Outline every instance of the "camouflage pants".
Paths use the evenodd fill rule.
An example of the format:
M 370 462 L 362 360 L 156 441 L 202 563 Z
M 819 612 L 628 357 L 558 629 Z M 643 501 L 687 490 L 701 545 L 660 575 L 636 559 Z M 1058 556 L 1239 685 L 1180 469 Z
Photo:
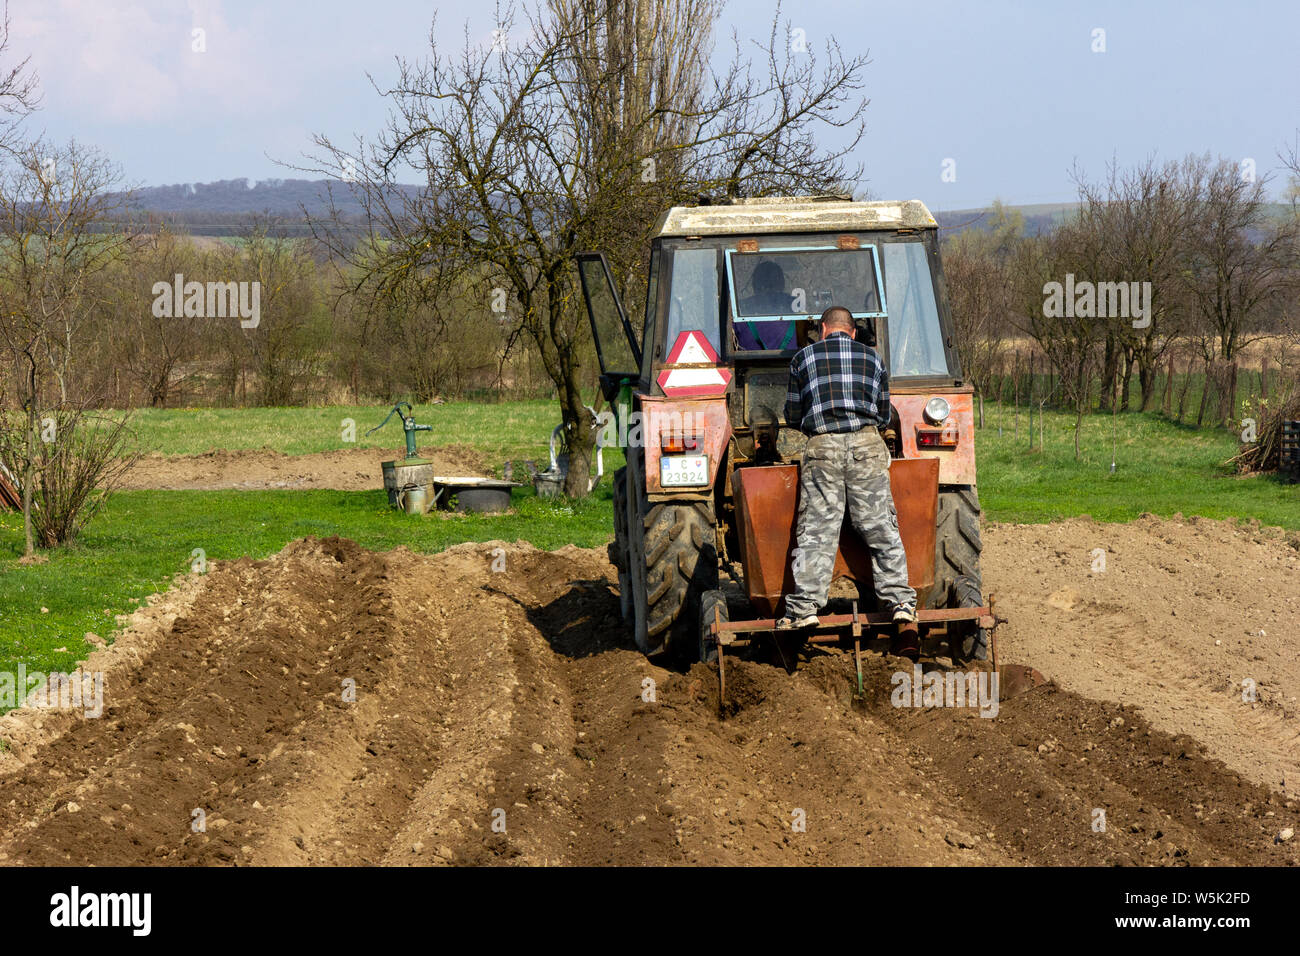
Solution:
M 847 502 L 850 521 L 870 551 L 875 592 L 885 606 L 915 602 L 915 593 L 908 585 L 906 558 L 901 541 L 889 480 L 889 452 L 876 429 L 867 427 L 857 432 L 814 435 L 807 444 L 802 465 L 794 579 L 797 591 L 786 598 L 785 613 L 793 618 L 816 613 L 826 603 Z

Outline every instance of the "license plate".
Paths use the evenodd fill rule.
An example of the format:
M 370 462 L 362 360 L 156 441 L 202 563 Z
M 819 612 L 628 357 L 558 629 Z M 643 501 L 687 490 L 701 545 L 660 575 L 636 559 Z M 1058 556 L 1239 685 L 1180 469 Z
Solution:
M 661 487 L 697 486 L 709 484 L 708 455 L 690 455 L 688 456 L 665 456 L 660 459 L 661 475 Z

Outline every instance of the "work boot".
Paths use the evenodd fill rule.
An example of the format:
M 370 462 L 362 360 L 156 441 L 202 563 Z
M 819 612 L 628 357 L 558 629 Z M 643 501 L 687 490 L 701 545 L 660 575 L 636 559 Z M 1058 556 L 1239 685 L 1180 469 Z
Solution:
M 815 627 L 819 622 L 818 617 L 814 614 L 810 614 L 795 618 L 788 615 L 784 616 L 776 621 L 775 629 L 780 631 L 795 630 L 807 627 Z
M 890 650 L 891 654 L 905 658 L 914 663 L 919 660 L 920 654 L 919 629 L 915 623 L 899 624 L 896 635 L 891 639 Z
M 912 603 L 900 603 L 895 606 L 892 619 L 895 624 L 915 624 L 918 620 L 915 607 Z

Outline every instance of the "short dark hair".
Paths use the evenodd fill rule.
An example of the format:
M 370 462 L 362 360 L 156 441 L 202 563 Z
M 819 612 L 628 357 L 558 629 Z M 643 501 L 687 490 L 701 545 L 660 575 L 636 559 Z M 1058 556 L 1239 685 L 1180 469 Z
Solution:
M 854 328 L 854 320 L 850 310 L 842 306 L 832 306 L 824 311 L 821 317 L 821 324 L 824 329 L 828 328 L 841 329 L 847 331 Z

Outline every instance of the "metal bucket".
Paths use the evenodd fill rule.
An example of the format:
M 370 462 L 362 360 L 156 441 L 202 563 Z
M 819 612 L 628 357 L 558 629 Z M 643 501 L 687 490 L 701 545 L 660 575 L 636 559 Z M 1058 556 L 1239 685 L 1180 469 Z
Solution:
M 557 471 L 547 471 L 537 474 L 533 480 L 537 497 L 548 498 L 558 497 L 561 493 L 565 476 Z
M 783 594 L 795 591 L 792 568 L 798 508 L 799 468 L 797 464 L 740 467 L 731 476 L 737 511 L 737 526 L 746 587 L 750 600 L 762 616 L 773 616 Z M 939 461 L 935 459 L 894 459 L 890 467 L 890 482 L 908 567 L 909 584 L 922 597 L 933 587 Z M 870 589 L 872 576 L 869 550 L 845 517 L 832 578 L 848 578 Z
M 428 488 L 424 485 L 408 484 L 397 493 L 397 506 L 408 514 L 417 515 L 423 515 L 427 513 L 430 501 Z

